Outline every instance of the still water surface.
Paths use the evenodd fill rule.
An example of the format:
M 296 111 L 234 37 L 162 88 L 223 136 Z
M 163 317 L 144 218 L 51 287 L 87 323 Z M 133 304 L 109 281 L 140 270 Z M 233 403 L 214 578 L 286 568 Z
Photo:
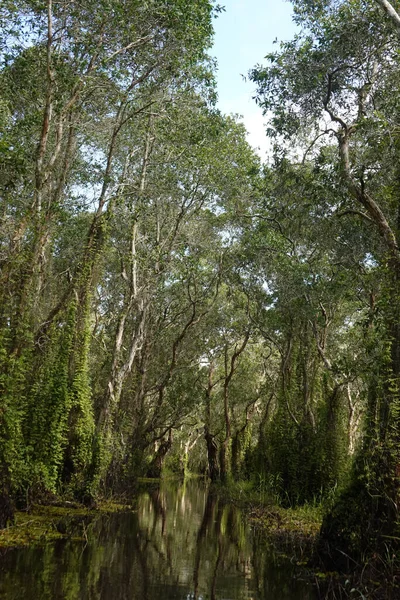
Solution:
M 227 600 L 315 600 L 317 596 L 312 586 L 301 580 L 289 560 L 285 563 L 277 559 L 272 550 L 244 521 L 239 510 L 208 493 L 208 489 L 195 481 L 189 481 L 185 486 L 164 483 L 160 489 L 154 488 L 142 493 L 138 499 L 137 511 L 97 517 L 85 529 L 87 540 L 78 541 L 67 540 L 37 548 L 10 551 L 0 559 L 0 598 L 7 600 Z

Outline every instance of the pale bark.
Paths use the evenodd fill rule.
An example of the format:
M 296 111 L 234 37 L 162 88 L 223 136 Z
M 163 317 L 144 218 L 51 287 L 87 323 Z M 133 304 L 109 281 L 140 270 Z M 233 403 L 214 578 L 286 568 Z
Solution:
M 329 73 L 327 81 L 327 91 L 323 101 L 324 108 L 334 123 L 338 125 L 338 130 L 335 134 L 338 140 L 340 156 L 344 175 L 349 191 L 352 195 L 367 211 L 367 216 L 373 221 L 389 252 L 392 265 L 396 270 L 400 270 L 400 251 L 397 242 L 396 236 L 380 206 L 366 190 L 363 184 L 357 182 L 352 173 L 350 155 L 350 139 L 356 130 L 358 124 L 358 120 L 350 124 L 346 123 L 341 117 L 334 112 L 330 105 L 334 73 Z M 376 79 L 378 74 L 376 65 L 374 65 L 371 77 L 371 81 L 366 82 L 359 90 L 359 116 L 364 113 L 366 103 L 370 93 L 371 86 Z M 383 5 L 384 0 L 377 0 Z M 388 2 L 384 3 L 390 6 Z
M 129 289 L 125 298 L 125 306 L 119 318 L 115 339 L 111 372 L 106 391 L 106 395 L 99 420 L 99 427 L 106 429 L 119 403 L 125 381 L 131 371 L 136 356 L 142 345 L 145 334 L 145 326 L 147 315 L 148 302 L 144 295 L 144 291 L 138 289 L 138 272 L 136 242 L 138 231 L 138 225 L 136 219 L 131 232 L 131 263 L 130 280 L 126 273 L 124 268 L 122 272 L 123 279 L 129 281 Z M 153 137 L 149 126 L 144 152 L 139 185 L 139 197 L 145 190 L 148 164 L 152 148 Z M 126 322 L 135 307 L 137 312 L 134 330 L 129 341 L 129 348 L 125 360 L 121 362 L 121 356 L 125 334 Z M 103 186 L 97 213 L 101 214 L 106 192 Z M 123 181 L 128 171 L 131 154 L 127 158 L 123 173 Z
M 225 424 L 225 437 L 222 443 L 221 450 L 221 476 L 224 480 L 228 474 L 228 464 L 227 460 L 228 451 L 232 436 L 231 429 L 231 422 L 229 410 L 229 403 L 228 392 L 230 384 L 237 367 L 237 360 L 244 351 L 250 338 L 250 330 L 248 330 L 245 335 L 243 340 L 240 346 L 235 345 L 234 351 L 229 362 L 228 355 L 228 346 L 225 347 L 225 354 L 224 367 L 225 369 L 223 385 L 224 414 Z
M 281 373 L 282 375 L 282 389 L 283 395 L 285 399 L 288 412 L 291 418 L 297 427 L 300 427 L 300 423 L 293 412 L 291 408 L 287 386 L 288 366 L 291 355 L 293 342 L 291 333 L 288 343 L 285 355 L 281 351 L 282 359 Z
M 372 220 L 376 226 L 388 249 L 392 260 L 397 267 L 400 267 L 400 253 L 395 234 L 388 222 L 382 210 L 376 201 L 363 189 L 361 185 L 357 184 L 351 172 L 349 152 L 349 135 L 347 131 L 338 136 L 343 169 L 348 185 L 349 190 L 355 199 L 356 199 L 364 206 Z
M 399 34 L 400 34 L 400 16 L 389 1 L 387 0 L 376 0 L 376 1 L 383 9 L 390 18 L 392 22 L 395 26 Z

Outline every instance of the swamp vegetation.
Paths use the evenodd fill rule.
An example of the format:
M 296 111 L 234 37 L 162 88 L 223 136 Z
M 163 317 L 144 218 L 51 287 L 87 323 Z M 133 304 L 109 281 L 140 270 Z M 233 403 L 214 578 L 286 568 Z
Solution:
M 271 552 L 270 544 L 264 537 L 248 530 L 237 507 L 223 502 L 197 481 L 191 480 L 180 486 L 164 480 L 161 487 L 152 486 L 138 494 L 135 511 L 93 517 L 85 526 L 83 537 L 79 527 L 72 528 L 70 538 L 42 547 L 25 549 L 7 553 L 0 564 L 0 595 L 8 600 L 15 597 L 72 600 L 122 600 L 127 597 L 148 600 L 187 598 L 197 600 L 204 598 L 231 598 L 235 600 L 250 598 L 293 600 L 317 600 L 314 588 L 300 577 L 296 566 L 284 553 Z
M 71 502 L 94 508 L 100 500 L 115 497 L 132 502 L 140 478 L 197 473 L 228 489 L 235 485 L 283 508 L 324 506 L 316 553 L 328 570 L 348 570 L 355 564 L 390 574 L 393 587 L 398 581 L 400 456 L 400 3 L 383 0 L 291 0 L 300 32 L 248 73 L 256 88 L 256 101 L 269 118 L 270 160 L 264 164 L 246 141 L 245 128 L 236 117 L 223 115 L 216 106 L 215 65 L 210 55 L 214 19 L 223 8 L 208 0 L 81 0 L 3 0 L 0 10 L 0 530 L 13 525 L 16 510 L 29 512 L 37 505 Z

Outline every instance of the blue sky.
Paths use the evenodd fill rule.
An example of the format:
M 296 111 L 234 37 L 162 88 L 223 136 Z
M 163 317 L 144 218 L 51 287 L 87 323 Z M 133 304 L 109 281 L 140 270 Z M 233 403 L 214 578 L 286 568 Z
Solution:
M 277 37 L 279 41 L 291 39 L 295 32 L 295 26 L 291 19 L 292 11 L 291 3 L 284 0 L 224 0 L 219 0 L 226 10 L 214 21 L 215 35 L 215 41 L 211 54 L 217 58 L 218 64 L 217 80 L 219 101 L 219 108 L 225 113 L 237 113 L 243 115 L 243 121 L 249 133 L 248 140 L 253 147 L 260 147 L 260 155 L 265 159 L 265 153 L 268 149 L 268 144 L 264 131 L 264 121 L 261 109 L 257 107 L 252 97 L 254 93 L 254 85 L 250 82 L 243 81 L 242 75 L 247 75 L 248 71 L 258 63 L 262 63 L 265 55 L 278 47 L 272 43 Z

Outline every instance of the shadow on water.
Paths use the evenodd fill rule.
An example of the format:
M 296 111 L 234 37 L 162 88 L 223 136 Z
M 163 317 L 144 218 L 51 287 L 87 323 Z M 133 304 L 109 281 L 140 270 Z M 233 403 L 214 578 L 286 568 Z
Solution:
M 289 560 L 283 564 L 261 538 L 251 532 L 237 508 L 208 493 L 208 489 L 195 481 L 189 481 L 185 486 L 164 482 L 160 488 L 141 493 L 137 512 L 122 513 L 96 518 L 87 529 L 87 542 L 69 540 L 36 548 L 10 551 L 0 561 L 0 598 L 7 600 L 79 600 L 276 600 L 313 600 L 317 597 L 313 588 L 297 578 L 294 568 Z

